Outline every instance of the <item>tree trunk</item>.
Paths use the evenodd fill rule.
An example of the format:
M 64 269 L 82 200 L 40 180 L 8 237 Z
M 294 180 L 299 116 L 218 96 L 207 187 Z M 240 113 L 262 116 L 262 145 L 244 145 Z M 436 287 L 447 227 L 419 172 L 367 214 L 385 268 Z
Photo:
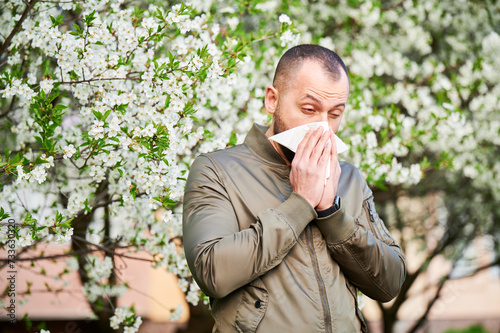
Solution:
M 90 212 L 85 211 L 81 213 L 73 220 L 72 225 L 74 229 L 71 243 L 72 249 L 75 253 L 82 253 L 77 256 L 79 267 L 78 272 L 82 285 L 90 281 L 87 273 L 85 269 L 85 265 L 87 261 L 86 257 L 90 250 L 87 242 L 85 241 L 88 228 L 94 217 L 94 211 Z M 99 332 L 104 333 L 113 333 L 114 331 L 110 326 L 110 318 L 114 313 L 114 309 L 116 305 L 116 298 L 114 297 L 109 299 L 101 296 L 94 302 L 87 300 L 93 312 L 97 317 L 97 321 L 99 328 Z M 106 190 L 107 184 L 102 183 L 99 187 L 96 194 L 97 195 Z M 114 285 L 114 271 L 110 280 L 110 284 Z
M 393 310 L 392 307 L 388 309 L 384 309 L 382 312 L 382 317 L 383 323 L 382 321 L 383 327 L 383 332 L 386 333 L 392 333 L 394 328 L 394 325 L 397 320 L 396 315 Z
M 207 306 L 201 303 L 199 303 L 196 307 L 190 304 L 189 303 L 190 316 L 186 327 L 177 331 L 177 333 L 211 333 L 214 325 L 214 320 L 210 313 Z

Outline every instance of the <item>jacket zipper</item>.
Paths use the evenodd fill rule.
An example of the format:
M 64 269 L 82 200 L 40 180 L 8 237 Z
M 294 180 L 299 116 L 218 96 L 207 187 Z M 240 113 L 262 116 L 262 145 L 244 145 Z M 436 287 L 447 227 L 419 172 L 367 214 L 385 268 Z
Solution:
M 314 269 L 315 274 L 320 286 L 320 290 L 322 302 L 326 317 L 325 320 L 326 332 L 331 332 L 330 327 L 331 316 L 330 315 L 330 311 L 326 297 L 326 291 L 323 280 L 321 279 L 319 271 L 315 252 L 312 244 L 312 240 L 310 227 L 311 226 L 307 225 L 308 246 L 312 256 Z
M 368 198 L 365 202 L 364 208 L 368 218 L 371 223 L 369 221 L 368 223 L 372 232 L 377 238 L 382 239 L 381 235 L 377 227 L 376 226 L 376 222 L 371 211 L 372 208 L 370 204 Z

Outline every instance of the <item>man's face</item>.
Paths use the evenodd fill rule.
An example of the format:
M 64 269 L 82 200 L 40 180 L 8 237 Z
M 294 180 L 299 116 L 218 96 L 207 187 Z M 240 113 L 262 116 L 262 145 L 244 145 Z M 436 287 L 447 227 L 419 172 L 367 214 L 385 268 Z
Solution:
M 292 76 L 293 82 L 290 82 L 288 88 L 282 92 L 278 91 L 275 108 L 268 108 L 268 111 L 273 114 L 273 122 L 272 127 L 274 134 L 276 134 L 295 127 L 309 123 L 323 121 L 327 121 L 334 131 L 337 132 L 344 112 L 349 94 L 349 83 L 346 75 L 342 70 L 342 76 L 340 80 L 335 81 L 330 78 L 321 65 L 316 61 L 309 60 L 304 62 L 295 76 Z M 266 109 L 268 104 L 266 100 Z

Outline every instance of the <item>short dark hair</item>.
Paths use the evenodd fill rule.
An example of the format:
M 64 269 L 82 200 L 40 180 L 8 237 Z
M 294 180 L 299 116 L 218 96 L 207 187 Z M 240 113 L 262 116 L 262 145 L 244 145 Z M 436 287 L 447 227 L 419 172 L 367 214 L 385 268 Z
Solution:
M 342 59 L 336 53 L 331 50 L 321 46 L 313 44 L 301 44 L 293 47 L 286 51 L 281 58 L 278 63 L 273 81 L 273 86 L 278 87 L 279 86 L 286 90 L 289 82 L 291 82 L 291 74 L 296 73 L 305 60 L 314 60 L 319 62 L 323 67 L 332 80 L 337 81 L 341 79 L 343 69 L 348 79 L 348 71 Z

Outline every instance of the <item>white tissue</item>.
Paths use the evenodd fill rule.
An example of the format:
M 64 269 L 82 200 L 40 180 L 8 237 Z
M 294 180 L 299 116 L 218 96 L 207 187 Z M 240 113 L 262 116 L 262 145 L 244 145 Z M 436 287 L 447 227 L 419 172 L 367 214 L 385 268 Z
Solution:
M 304 137 L 307 132 L 310 128 L 316 129 L 321 126 L 325 131 L 329 130 L 328 122 L 324 121 L 320 122 L 309 123 L 304 125 L 298 126 L 293 128 L 270 137 L 269 140 L 272 140 L 286 147 L 295 153 L 298 147 L 298 146 Z M 348 150 L 348 146 L 339 138 L 334 134 L 337 151 L 338 154 Z M 325 185 L 329 177 L 330 171 L 330 159 L 328 161 L 325 178 Z

